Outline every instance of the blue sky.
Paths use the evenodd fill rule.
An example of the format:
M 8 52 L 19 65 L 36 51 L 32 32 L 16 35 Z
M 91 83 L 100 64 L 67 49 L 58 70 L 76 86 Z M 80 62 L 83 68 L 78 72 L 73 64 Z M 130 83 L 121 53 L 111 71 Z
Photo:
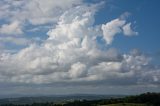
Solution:
M 128 20 L 134 21 L 136 22 L 135 29 L 139 32 L 139 36 L 134 37 L 131 39 L 125 38 L 121 36 L 118 37 L 120 38 L 115 39 L 114 46 L 115 46 L 122 49 L 124 48 L 124 50 L 129 50 L 133 48 L 138 48 L 146 52 L 155 52 L 159 51 L 159 44 L 160 46 L 159 38 L 160 40 L 159 36 L 160 30 L 158 29 L 160 25 L 160 22 L 158 21 L 160 17 L 160 16 L 158 13 L 158 11 L 160 8 L 159 6 L 160 2 L 159 0 L 155 0 L 151 1 L 143 0 L 138 1 L 138 0 L 131 1 L 125 0 L 121 1 L 121 0 L 112 0 L 108 2 L 110 3 L 107 7 L 107 5 L 98 12 L 97 19 L 97 23 L 101 23 L 109 21 L 119 16 L 123 13 L 127 11 L 127 12 L 131 13 L 131 15 Z
M 122 0 L 58 0 L 48 0 L 44 2 L 43 0 L 31 0 L 25 1 L 1 0 L 0 3 L 0 92 L 3 95 L 32 95 L 30 94 L 36 95 L 82 93 L 111 94 L 132 94 L 150 91 L 159 92 L 160 85 L 160 44 L 159 40 L 160 29 L 159 31 L 160 23 L 160 14 L 158 14 L 160 1 L 158 0 Z

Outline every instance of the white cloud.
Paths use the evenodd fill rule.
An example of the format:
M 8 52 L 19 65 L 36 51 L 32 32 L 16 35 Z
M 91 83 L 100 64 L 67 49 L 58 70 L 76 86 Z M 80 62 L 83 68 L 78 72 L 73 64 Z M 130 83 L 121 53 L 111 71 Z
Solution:
M 159 77 L 157 77 L 159 71 L 154 72 L 155 68 L 151 69 L 147 67 L 150 66 L 150 58 L 149 58 L 143 54 L 134 53 L 126 54 L 120 54 L 117 50 L 112 48 L 105 50 L 98 48 L 101 43 L 97 42 L 97 37 L 102 36 L 106 41 L 106 45 L 111 44 L 114 39 L 115 34 L 124 33 L 123 26 L 128 25 L 126 20 L 122 20 L 118 18 L 111 21 L 105 24 L 96 26 L 94 23 L 94 16 L 96 11 L 99 4 L 95 5 L 87 5 L 83 5 L 77 6 L 68 10 L 62 15 L 60 17 L 58 22 L 56 26 L 48 32 L 48 38 L 41 44 L 32 44 L 16 53 L 13 54 L 9 53 L 0 53 L 0 83 L 27 84 L 51 84 L 61 83 L 62 85 L 68 83 L 83 85 L 88 84 L 88 85 L 96 83 L 97 85 L 102 83 L 97 83 L 99 81 L 104 83 L 102 84 L 114 86 L 121 85 L 133 85 L 135 86 L 140 83 L 145 83 L 149 84 L 155 82 L 159 82 Z M 47 6 L 44 11 L 49 11 Z M 144 82 L 145 77 L 147 77 L 147 82 Z
M 115 35 L 121 33 L 122 32 L 121 27 L 127 22 L 125 20 L 115 19 L 116 20 L 112 20 L 112 21 L 105 24 L 105 26 L 103 23 L 102 27 L 103 35 L 105 36 L 103 36 L 107 43 L 107 44 L 111 44 Z
M 0 28 L 0 36 L 2 36 L 1 41 L 3 41 L 3 43 L 8 42 L 10 42 L 18 45 L 22 45 L 27 43 L 29 41 L 23 40 L 27 38 L 24 37 L 24 35 L 29 36 L 25 34 L 30 31 L 31 32 L 35 31 L 36 32 L 40 31 L 45 32 L 51 28 L 51 25 L 56 24 L 59 19 L 59 18 L 65 11 L 82 3 L 82 0 L 44 0 L 22 0 L 18 1 L 12 0 L 0 0 L 0 21 L 2 21 Z M 23 38 L 18 38 L 19 35 L 23 35 Z M 31 42 L 33 42 L 34 38 L 32 39 Z M 8 36 L 12 36 L 12 37 L 8 37 Z M 3 37 L 7 36 L 6 37 L 6 38 Z M 13 38 L 14 35 L 15 38 Z
M 118 19 L 113 20 L 105 24 L 104 25 L 103 23 L 101 28 L 103 32 L 103 36 L 104 34 L 103 38 L 106 40 L 107 44 L 111 44 L 114 38 L 114 36 L 123 32 L 124 34 L 124 35 L 128 36 L 137 35 L 138 33 L 139 32 L 134 32 L 131 28 L 131 23 L 126 23 L 126 20 L 118 18 Z
M 18 21 L 15 21 L 9 24 L 3 24 L 0 28 L 0 33 L 6 35 L 17 35 L 15 36 L 22 34 L 23 34 L 22 27 Z
M 79 62 L 76 63 L 72 65 L 70 71 L 69 69 L 69 74 L 71 77 L 72 78 L 85 77 L 87 72 L 86 69 L 86 68 L 85 64 L 83 64 Z
M 123 26 L 123 31 L 124 35 L 128 36 L 137 35 L 138 35 L 138 32 L 133 31 L 131 28 L 131 23 L 129 23 Z
M 31 24 L 36 25 L 44 24 L 54 22 L 56 22 L 60 15 L 66 10 L 78 4 L 81 4 L 81 0 L 46 0 L 30 0 L 24 1 L 26 0 L 17 1 L 7 0 L 4 0 L 0 1 L 0 6 L 1 6 L 0 10 L 0 14 L 1 18 L 3 18 L 11 21 L 18 20 L 19 20 L 24 23 L 25 21 L 29 21 Z
M 36 37 L 34 39 L 34 37 L 29 39 L 24 37 L 14 37 L 10 36 L 4 37 L 5 36 L 1 37 L 0 36 L 0 41 L 4 46 L 5 48 L 5 44 L 9 44 L 9 43 L 14 45 L 21 46 L 25 46 L 35 43 L 43 42 L 42 41 L 41 39 Z
M 30 43 L 29 40 L 28 40 L 24 38 L 21 38 L 17 37 L 19 38 L 11 37 L 0 37 L 0 42 L 7 43 L 11 43 L 19 45 L 28 45 Z

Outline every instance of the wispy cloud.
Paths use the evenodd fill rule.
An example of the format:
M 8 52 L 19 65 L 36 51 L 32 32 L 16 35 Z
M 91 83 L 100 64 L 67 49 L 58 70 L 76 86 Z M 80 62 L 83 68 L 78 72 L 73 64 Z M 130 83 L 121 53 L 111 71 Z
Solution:
M 3 24 L 0 28 L 0 34 L 1 34 L 4 35 L 2 34 L 6 35 L 10 35 L 14 36 L 15 34 L 15 36 L 23 34 L 22 27 L 18 21 L 14 21 L 13 23 L 7 24 Z

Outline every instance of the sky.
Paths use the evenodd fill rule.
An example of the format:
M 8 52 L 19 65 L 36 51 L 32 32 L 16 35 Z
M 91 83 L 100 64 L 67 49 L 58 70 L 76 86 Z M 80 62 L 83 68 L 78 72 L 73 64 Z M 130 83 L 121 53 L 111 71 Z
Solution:
M 160 0 L 57 0 L 1 0 L 0 3 L 0 97 L 22 96 L 31 95 L 29 96 L 42 95 L 73 94 L 136 94 L 146 92 L 160 92 L 160 41 L 159 43 L 160 35 L 160 20 L 160 15 L 158 12 L 160 9 Z

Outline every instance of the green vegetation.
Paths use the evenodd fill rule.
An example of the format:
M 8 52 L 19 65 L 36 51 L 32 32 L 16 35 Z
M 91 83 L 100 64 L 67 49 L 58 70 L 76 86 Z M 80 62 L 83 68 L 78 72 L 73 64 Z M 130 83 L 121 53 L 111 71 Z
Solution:
M 60 103 L 50 102 L 44 103 L 40 103 L 24 104 L 4 104 L 0 105 L 1 106 L 160 106 L 160 93 L 144 93 L 144 94 L 133 96 L 129 96 L 122 98 L 112 98 L 108 99 L 92 100 L 82 100 L 68 101 L 64 101 Z
M 118 104 L 114 104 L 102 105 L 99 106 L 148 106 L 146 104 L 142 104 L 134 103 L 119 103 Z

